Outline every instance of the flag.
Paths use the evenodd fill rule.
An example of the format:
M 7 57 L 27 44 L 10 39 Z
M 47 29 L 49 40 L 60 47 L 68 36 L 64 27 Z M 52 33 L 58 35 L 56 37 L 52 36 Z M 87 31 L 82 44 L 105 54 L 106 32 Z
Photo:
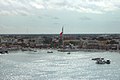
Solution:
M 62 38 L 63 32 L 63 26 L 62 28 L 62 32 L 60 34 L 60 38 Z

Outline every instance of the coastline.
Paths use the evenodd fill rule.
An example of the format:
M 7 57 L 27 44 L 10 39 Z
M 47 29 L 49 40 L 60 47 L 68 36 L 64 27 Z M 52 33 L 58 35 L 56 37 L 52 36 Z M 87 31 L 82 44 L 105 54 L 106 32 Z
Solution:
M 45 50 L 47 52 L 48 51 L 52 51 L 65 52 L 81 52 L 79 51 L 88 52 L 116 52 L 120 53 L 120 50 L 107 50 L 93 49 L 64 49 L 50 48 L 40 48 L 42 49 L 36 48 L 31 48 L 31 49 L 30 51 L 28 47 L 28 51 L 27 49 L 26 51 L 36 52 L 41 50 Z M 9 52 L 19 51 L 26 52 L 21 50 L 23 49 L 14 49 L 12 48 L 10 49 L 11 48 L 7 49 L 9 55 Z M 0 52 L 0 54 L 1 54 L 1 53 Z
M 120 50 L 105 50 L 93 49 L 58 49 L 59 52 L 77 52 L 81 51 L 88 52 L 119 52 L 120 54 Z

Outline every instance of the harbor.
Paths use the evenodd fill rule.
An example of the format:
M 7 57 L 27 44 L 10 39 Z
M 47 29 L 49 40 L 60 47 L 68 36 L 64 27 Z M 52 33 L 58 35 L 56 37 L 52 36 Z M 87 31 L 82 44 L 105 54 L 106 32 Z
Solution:
M 120 80 L 120 0 L 0 0 L 0 80 Z
M 56 50 L 50 50 L 54 52 L 49 54 L 48 55 L 47 50 L 42 49 L 44 50 L 37 50 L 37 52 L 25 51 L 24 52 L 22 51 L 11 52 L 10 54 L 1 54 L 0 57 L 0 80 L 41 80 L 39 79 L 44 80 L 119 80 L 120 78 L 120 68 L 119 70 L 120 62 L 119 64 L 120 58 L 120 54 L 116 52 L 86 52 L 82 51 L 76 52 L 71 52 L 68 56 L 67 52 L 60 52 Z M 94 64 L 96 63 L 90 59 L 94 58 L 95 57 L 103 57 L 106 59 L 107 59 L 111 60 L 111 64 L 106 64 L 102 65 L 98 64 Z

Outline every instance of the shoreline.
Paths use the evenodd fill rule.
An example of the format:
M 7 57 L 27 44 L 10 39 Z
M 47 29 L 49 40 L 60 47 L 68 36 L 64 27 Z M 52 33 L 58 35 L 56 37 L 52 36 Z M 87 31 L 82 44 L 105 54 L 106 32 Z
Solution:
M 39 50 L 46 50 L 46 52 L 49 51 L 53 51 L 54 50 L 60 52 L 81 52 L 79 51 L 88 52 L 116 52 L 120 53 L 120 50 L 106 50 L 92 49 L 61 49 L 53 48 L 55 49 L 51 48 L 50 49 L 48 48 L 45 49 L 45 48 L 40 49 L 38 48 L 30 48 L 33 50 L 27 50 L 25 51 L 29 51 L 33 52 L 31 51 L 36 52 Z M 26 52 L 21 50 L 21 49 L 9 49 L 7 50 L 9 55 L 9 52 L 19 51 Z M 1 53 L 0 52 L 0 54 L 1 54 Z
M 120 50 L 105 50 L 93 49 L 60 49 L 57 51 L 62 52 L 77 52 L 81 51 L 88 52 L 119 52 L 120 54 Z

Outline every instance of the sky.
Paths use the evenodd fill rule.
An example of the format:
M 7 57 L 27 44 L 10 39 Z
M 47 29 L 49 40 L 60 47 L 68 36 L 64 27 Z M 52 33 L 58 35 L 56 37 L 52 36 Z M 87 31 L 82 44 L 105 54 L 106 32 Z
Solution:
M 0 0 L 0 34 L 58 34 L 62 31 L 62 27 L 64 27 L 64 33 L 67 34 L 99 34 L 104 33 L 102 34 L 109 33 L 114 33 L 112 34 L 120 33 L 120 0 Z

